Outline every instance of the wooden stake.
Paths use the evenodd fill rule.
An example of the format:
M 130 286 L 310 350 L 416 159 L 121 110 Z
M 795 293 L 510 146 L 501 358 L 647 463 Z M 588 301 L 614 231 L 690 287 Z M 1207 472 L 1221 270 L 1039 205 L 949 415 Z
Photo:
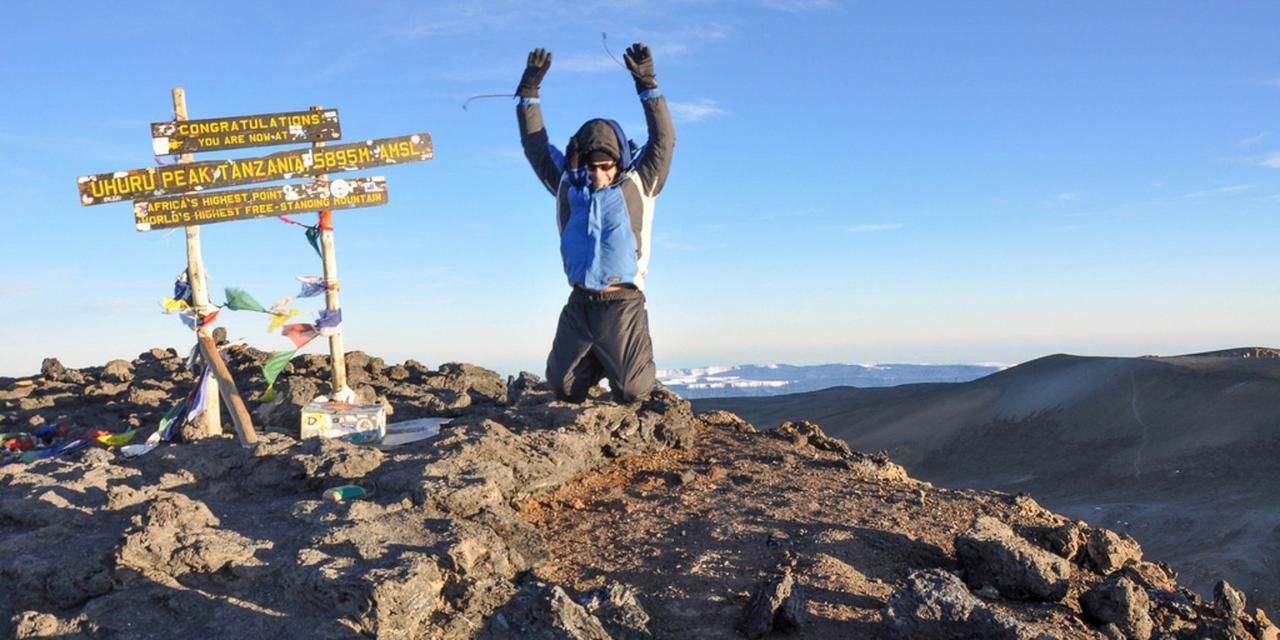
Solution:
M 323 276 L 328 286 L 326 292 L 326 310 L 335 311 L 340 309 L 338 280 L 331 211 L 326 209 L 319 212 L 319 224 L 321 231 L 321 242 L 323 266 Z M 340 324 L 339 331 L 329 338 L 332 372 L 331 397 L 342 392 L 346 385 L 346 368 L 342 329 Z M 316 177 L 318 181 L 328 181 L 327 173 Z M 323 106 L 312 106 L 311 111 L 323 111 Z M 313 148 L 324 147 L 324 142 L 314 142 Z
M 234 381 L 225 363 L 222 359 L 214 340 L 209 335 L 201 335 L 198 340 L 205 358 L 212 368 L 213 376 L 209 383 L 218 382 L 224 399 L 227 403 L 230 410 L 230 414 L 240 442 L 242 446 L 249 447 L 254 446 L 257 441 L 257 435 L 248 410 L 239 394 Z
M 187 245 L 187 272 L 192 298 L 192 304 L 198 310 L 202 310 L 209 305 L 206 277 L 201 253 L 200 230 L 198 226 L 185 226 Z M 205 437 L 222 435 L 221 419 L 220 388 L 216 378 L 211 378 L 206 396 L 208 404 L 207 408 L 197 420 L 196 431 Z M 175 120 L 184 121 L 188 119 L 184 88 L 173 88 L 172 93 Z M 210 336 L 207 327 L 199 326 L 196 331 L 199 340 Z M 177 163 L 188 163 L 192 161 L 192 154 L 182 154 Z

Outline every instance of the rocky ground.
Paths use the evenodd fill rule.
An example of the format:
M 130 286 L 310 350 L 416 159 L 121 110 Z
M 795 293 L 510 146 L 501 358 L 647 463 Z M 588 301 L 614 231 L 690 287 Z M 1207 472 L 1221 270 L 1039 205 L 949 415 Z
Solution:
M 1146 560 L 1134 540 L 1047 512 L 1026 496 L 940 489 L 911 479 L 886 457 L 855 452 L 811 423 L 795 422 L 763 434 L 727 412 L 693 414 L 687 402 L 661 388 L 642 404 L 618 405 L 598 399 L 577 405 L 556 402 L 532 375 L 507 380 L 473 365 L 447 364 L 434 371 L 411 361 L 397 366 L 355 352 L 348 355 L 349 379 L 364 400 L 385 403 L 394 420 L 443 415 L 455 417 L 436 438 L 385 451 L 339 442 L 294 439 L 299 406 L 324 389 L 326 360 L 302 355 L 284 371 L 277 400 L 253 409 L 263 441 L 247 450 L 229 436 L 166 445 L 140 458 L 126 460 L 100 445 L 26 464 L 0 465 L 0 636 L 23 638 L 295 637 L 480 638 L 886 637 L 891 638 L 1276 638 L 1277 630 L 1225 582 L 1209 602 L 1179 587 L 1167 567 Z M 146 434 L 195 381 L 176 352 L 155 349 L 135 359 L 74 371 L 48 360 L 39 376 L 0 380 L 0 429 L 11 433 L 55 425 L 69 432 L 137 426 Z M 268 354 L 228 344 L 226 358 L 246 398 L 265 387 L 257 368 Z M 356 483 L 369 491 L 367 498 L 345 502 L 322 500 L 325 488 Z

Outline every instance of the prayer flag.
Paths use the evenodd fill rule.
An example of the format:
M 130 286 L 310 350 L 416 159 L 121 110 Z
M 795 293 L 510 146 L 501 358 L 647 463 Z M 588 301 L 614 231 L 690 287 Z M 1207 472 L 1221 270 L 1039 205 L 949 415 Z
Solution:
M 173 298 L 166 298 L 161 300 L 161 304 L 165 313 L 168 314 L 184 310 L 190 307 L 186 300 Z
M 239 311 L 244 310 L 267 313 L 268 311 L 250 295 L 242 289 L 231 287 L 225 289 L 226 301 L 225 306 L 230 309 Z
M 320 335 L 327 336 L 336 335 L 341 332 L 342 313 L 340 309 L 334 310 L 325 310 L 321 311 L 315 325 Z
M 323 254 L 319 243 L 320 231 L 319 227 L 308 227 L 306 231 L 306 236 L 308 241 L 319 256 L 323 259 Z
M 296 349 L 301 349 L 312 340 L 319 335 L 314 325 L 302 323 L 297 324 L 287 324 L 282 327 L 282 335 L 290 339 L 295 345 Z
M 267 330 L 268 334 L 277 330 L 285 322 L 293 317 L 301 314 L 301 311 L 290 309 L 283 313 L 271 313 L 272 319 Z
M 305 298 L 317 296 L 325 293 L 329 287 L 328 283 L 320 276 L 297 276 L 297 278 L 302 284 L 302 288 L 300 292 L 297 296 L 299 298 Z
M 289 362 L 296 353 L 296 349 L 294 350 L 284 351 L 273 353 L 262 366 L 264 379 L 272 386 L 283 369 Z

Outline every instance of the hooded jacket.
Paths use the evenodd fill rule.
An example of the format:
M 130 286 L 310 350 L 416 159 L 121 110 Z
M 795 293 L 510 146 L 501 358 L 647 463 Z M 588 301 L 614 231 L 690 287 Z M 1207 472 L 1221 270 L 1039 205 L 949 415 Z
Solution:
M 568 155 L 551 145 L 545 129 L 538 98 L 521 98 L 516 109 L 524 152 L 540 181 L 556 199 L 556 217 L 561 240 L 561 256 L 569 284 L 597 291 L 617 284 L 632 284 L 643 291 L 651 244 L 654 203 L 664 185 L 669 171 L 675 140 L 674 129 L 665 99 L 655 88 L 640 94 L 648 131 L 648 141 L 638 149 L 627 139 L 617 122 L 599 119 L 588 121 L 574 136 L 567 147 Z M 582 158 L 592 150 L 604 151 L 618 159 L 618 176 L 612 184 L 602 189 L 592 189 Z

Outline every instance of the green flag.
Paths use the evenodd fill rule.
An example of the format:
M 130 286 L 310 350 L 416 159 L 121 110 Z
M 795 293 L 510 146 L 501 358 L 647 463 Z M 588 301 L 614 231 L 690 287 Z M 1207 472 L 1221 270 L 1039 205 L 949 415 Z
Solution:
M 262 366 L 264 378 L 268 382 L 269 386 L 274 384 L 280 373 L 296 353 L 296 349 L 294 350 L 284 351 L 273 353 Z
M 243 310 L 254 311 L 266 313 L 266 309 L 244 290 L 232 287 L 225 288 L 226 301 L 225 306 L 230 309 L 238 311 Z
M 323 259 L 323 253 L 320 244 L 320 236 L 321 230 L 317 227 L 308 227 L 306 231 L 306 238 L 318 255 Z

